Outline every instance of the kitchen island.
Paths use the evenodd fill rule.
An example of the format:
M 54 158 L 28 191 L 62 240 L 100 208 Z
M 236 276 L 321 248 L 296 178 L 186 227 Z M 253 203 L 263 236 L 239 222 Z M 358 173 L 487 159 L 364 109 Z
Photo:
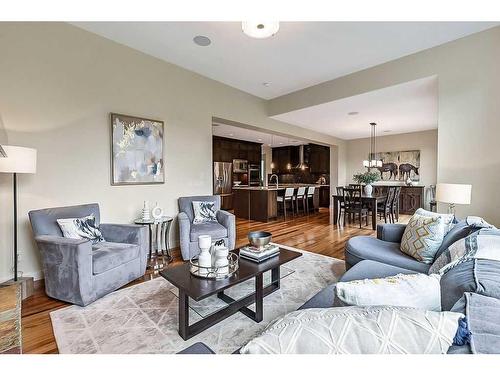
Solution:
M 282 184 L 278 185 L 270 185 L 266 187 L 243 186 L 233 187 L 233 203 L 234 213 L 236 217 L 265 222 L 277 218 L 278 214 L 278 209 L 277 200 L 278 194 L 283 194 L 286 188 L 292 187 L 296 190 L 300 187 L 305 187 L 314 186 L 315 190 L 313 200 L 313 207 L 311 210 L 317 211 L 319 208 L 319 201 L 320 185 L 302 184 Z

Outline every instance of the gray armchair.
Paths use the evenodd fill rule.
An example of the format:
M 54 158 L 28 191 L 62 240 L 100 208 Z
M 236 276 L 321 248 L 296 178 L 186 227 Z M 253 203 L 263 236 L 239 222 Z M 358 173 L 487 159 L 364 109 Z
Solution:
M 235 220 L 235 216 L 227 211 L 220 210 L 220 196 L 216 195 L 214 196 L 204 196 L 182 197 L 178 199 L 179 209 L 178 221 L 179 219 L 180 241 L 181 253 L 184 260 L 188 260 L 193 257 L 199 254 L 200 250 L 198 246 L 198 235 L 211 235 L 213 240 L 223 239 L 226 245 L 231 251 L 235 246 L 236 231 Z M 193 224 L 194 214 L 192 203 L 194 201 L 206 201 L 215 202 L 215 206 L 217 210 L 217 222 L 202 223 L 198 224 Z
M 41 257 L 45 279 L 45 289 L 48 296 L 78 305 L 84 306 L 136 279 L 145 274 L 149 244 L 148 231 L 146 227 L 136 225 L 104 224 L 99 225 L 105 241 L 93 245 L 90 240 L 64 238 L 56 220 L 62 218 L 76 218 L 94 214 L 98 225 L 100 221 L 100 215 L 98 203 L 84 205 L 52 208 L 30 211 L 29 216 L 35 238 Z

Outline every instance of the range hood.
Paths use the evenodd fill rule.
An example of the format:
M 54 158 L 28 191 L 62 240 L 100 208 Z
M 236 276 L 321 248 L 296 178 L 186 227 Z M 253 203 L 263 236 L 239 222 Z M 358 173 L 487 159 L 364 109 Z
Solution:
M 297 169 L 304 170 L 308 168 L 308 165 L 305 163 L 304 158 L 304 145 L 300 145 L 299 148 L 299 164 L 296 166 L 294 167 Z

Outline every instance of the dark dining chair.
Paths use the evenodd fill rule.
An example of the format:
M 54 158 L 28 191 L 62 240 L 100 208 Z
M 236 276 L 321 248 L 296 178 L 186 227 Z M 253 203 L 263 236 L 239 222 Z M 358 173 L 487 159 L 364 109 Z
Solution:
M 339 198 L 339 207 L 337 221 L 339 224 L 342 216 L 342 213 L 345 208 L 344 199 L 344 186 L 337 186 L 336 189 L 337 195 Z
M 399 204 L 400 196 L 402 188 L 399 186 L 397 187 L 396 187 L 393 201 L 391 209 L 391 215 L 393 219 L 393 223 L 399 221 Z
M 384 200 L 378 204 L 377 210 L 379 214 L 379 218 L 381 219 L 383 215 L 383 217 L 386 224 L 388 218 L 390 223 L 394 222 L 393 221 L 392 214 L 392 210 L 395 193 L 396 187 L 394 186 L 389 186 L 387 189 L 387 194 Z
M 366 225 L 368 225 L 368 209 L 363 206 L 361 198 L 361 189 L 353 188 L 343 188 L 343 198 L 345 207 L 344 210 L 344 225 L 346 222 L 346 217 L 349 217 L 349 223 L 352 215 L 355 223 L 357 215 L 359 218 L 360 228 L 362 228 L 362 222 L 363 216 L 366 220 Z

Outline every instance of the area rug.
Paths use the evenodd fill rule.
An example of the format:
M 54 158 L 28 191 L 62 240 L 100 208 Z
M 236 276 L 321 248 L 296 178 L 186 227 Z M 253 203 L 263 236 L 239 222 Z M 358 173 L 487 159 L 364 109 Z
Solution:
M 295 310 L 320 290 L 338 279 L 345 271 L 345 261 L 281 245 L 281 247 L 302 252 L 303 256 L 288 263 L 282 267 L 281 288 L 264 298 L 264 320 L 258 324 L 239 312 L 185 342 L 178 334 L 178 306 L 177 289 L 162 277 L 114 292 L 85 307 L 71 306 L 50 313 L 55 336 L 60 353 L 104 353 L 111 354 L 134 353 L 176 353 L 198 341 L 205 343 L 217 353 L 231 353 L 259 334 L 273 320 L 287 313 Z M 190 324 L 225 305 L 222 301 L 216 298 L 209 298 L 199 305 L 190 300 Z M 253 291 L 253 283 L 249 282 L 227 290 L 227 294 L 238 298 Z

